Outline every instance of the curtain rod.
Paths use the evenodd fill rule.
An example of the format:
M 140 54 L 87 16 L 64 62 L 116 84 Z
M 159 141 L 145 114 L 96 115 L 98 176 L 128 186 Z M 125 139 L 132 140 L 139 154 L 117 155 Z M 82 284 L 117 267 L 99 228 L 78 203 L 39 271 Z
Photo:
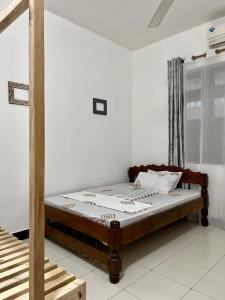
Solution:
M 197 55 L 193 55 L 192 57 L 192 61 L 195 61 L 200 58 L 206 58 L 207 54 L 206 51 L 205 53 Z M 224 52 L 225 52 L 225 48 L 221 48 L 223 49 L 217 49 L 215 50 L 215 54 L 218 55 Z
M 216 49 L 215 52 L 218 56 L 220 53 L 225 52 L 225 48 L 221 48 L 223 49 Z
M 200 58 L 203 58 L 204 56 L 204 59 L 207 55 L 206 51 L 205 53 L 198 55 L 194 56 L 193 54 L 192 59 L 194 61 Z

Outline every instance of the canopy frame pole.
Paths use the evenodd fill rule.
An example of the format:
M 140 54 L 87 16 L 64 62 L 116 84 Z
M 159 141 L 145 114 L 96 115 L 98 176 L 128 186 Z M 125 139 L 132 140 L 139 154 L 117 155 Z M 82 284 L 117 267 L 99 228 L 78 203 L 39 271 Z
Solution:
M 44 191 L 45 181 L 44 183 L 45 157 L 45 138 L 44 105 L 44 0 L 13 0 L 8 7 L 1 12 L 0 17 L 0 33 L 4 31 L 11 24 L 24 12 L 29 8 L 29 202 L 30 246 L 29 269 L 29 300 L 44 300 L 44 246 L 45 226 Z
M 29 149 L 30 149 L 29 164 L 30 171 L 29 174 L 29 178 L 30 224 L 30 258 L 29 293 L 29 300 L 44 300 L 44 247 L 45 225 L 44 187 L 45 155 L 45 125 L 44 118 L 45 114 L 44 109 L 44 0 L 29 0 L 29 113 L 29 138 L 30 142 Z

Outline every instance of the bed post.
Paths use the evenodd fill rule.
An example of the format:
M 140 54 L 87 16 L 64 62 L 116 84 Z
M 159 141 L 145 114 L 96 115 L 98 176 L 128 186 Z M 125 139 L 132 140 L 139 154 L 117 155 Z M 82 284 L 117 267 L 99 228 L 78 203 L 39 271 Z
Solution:
M 108 266 L 109 276 L 110 282 L 115 284 L 119 282 L 122 263 L 119 253 L 121 237 L 120 222 L 115 220 L 110 222 L 109 237 L 109 244 L 108 242 L 109 247 Z
M 201 217 L 202 215 L 201 222 L 202 226 L 207 227 L 208 225 L 208 208 L 209 204 L 208 189 L 208 178 L 207 174 L 202 174 L 203 178 L 203 184 L 201 186 L 201 194 L 204 199 L 204 207 L 201 211 Z
M 30 169 L 29 178 L 30 218 L 30 234 L 29 287 L 29 300 L 40 300 L 44 299 L 44 234 L 45 224 L 44 201 L 44 176 L 45 154 L 44 106 L 44 0 L 29 0 L 29 85 L 29 109 L 30 113 L 29 124 L 30 151 L 29 160 L 29 167 Z
M 128 172 L 129 180 L 131 183 L 135 181 L 134 175 L 133 172 L 133 168 L 131 168 L 133 167 L 129 168 Z

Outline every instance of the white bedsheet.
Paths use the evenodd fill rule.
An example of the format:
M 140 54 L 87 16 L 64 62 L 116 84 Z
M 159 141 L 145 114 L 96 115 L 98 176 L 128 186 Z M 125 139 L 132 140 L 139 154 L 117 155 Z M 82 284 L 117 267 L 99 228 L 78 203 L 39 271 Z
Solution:
M 91 219 L 97 222 L 102 223 L 108 226 L 113 219 L 120 221 L 121 227 L 142 219 L 149 216 L 159 213 L 197 198 L 201 195 L 199 190 L 177 189 L 173 192 L 168 194 L 158 194 L 154 195 L 138 200 L 138 201 L 142 203 L 150 204 L 153 206 L 148 210 L 147 210 L 133 214 L 129 214 L 111 209 L 88 204 L 80 202 L 75 200 L 67 199 L 61 196 L 56 196 L 45 199 L 48 205 L 54 206 L 72 213 L 81 215 Z M 123 183 L 115 185 L 102 187 L 88 190 L 91 193 L 95 193 L 112 196 L 128 192 L 130 189 L 130 183 Z
M 126 213 L 130 214 L 134 214 L 151 208 L 152 204 L 145 203 L 125 199 L 115 196 L 104 195 L 96 193 L 91 193 L 86 191 L 83 191 L 79 192 L 74 192 L 76 193 L 62 195 L 64 198 L 72 200 L 77 201 L 94 206 L 96 205 L 99 207 L 116 210 L 117 211 Z

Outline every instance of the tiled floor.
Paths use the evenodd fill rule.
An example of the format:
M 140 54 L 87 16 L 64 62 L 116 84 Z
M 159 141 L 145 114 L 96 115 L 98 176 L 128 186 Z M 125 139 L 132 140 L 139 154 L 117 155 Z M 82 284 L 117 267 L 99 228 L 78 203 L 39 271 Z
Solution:
M 183 222 L 179 224 L 173 225 L 166 228 L 139 241 L 123 251 L 122 256 L 124 264 L 124 274 L 119 284 L 115 285 L 109 283 L 107 273 L 103 270 L 72 253 L 46 240 L 46 256 L 71 272 L 86 280 L 87 284 L 87 300 L 133 300 L 137 299 L 150 300 L 208 300 L 212 299 L 225 300 L 225 231 L 212 227 L 204 228 L 196 224 Z

